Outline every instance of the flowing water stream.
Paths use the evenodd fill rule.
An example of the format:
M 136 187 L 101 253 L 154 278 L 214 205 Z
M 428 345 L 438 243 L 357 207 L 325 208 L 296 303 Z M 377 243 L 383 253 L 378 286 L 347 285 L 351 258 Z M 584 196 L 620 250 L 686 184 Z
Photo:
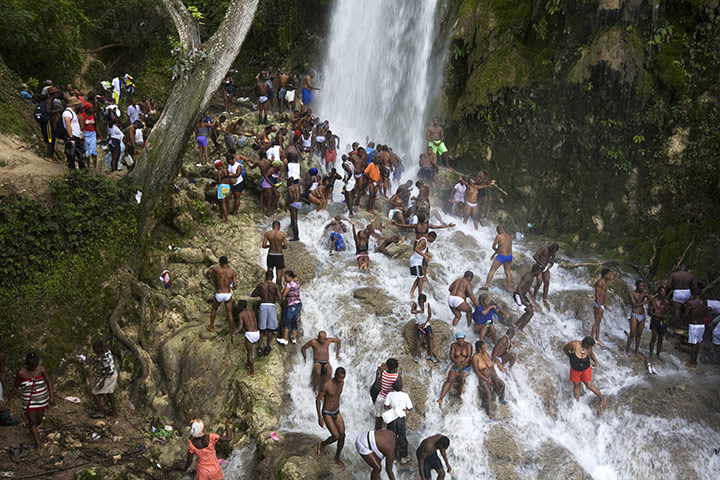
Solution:
M 587 390 L 576 404 L 568 377 L 568 362 L 561 349 L 566 342 L 586 336 L 592 321 L 592 290 L 587 269 L 567 270 L 553 268 L 549 308 L 536 313 L 529 326 L 530 337 L 516 337 L 517 363 L 512 371 L 502 375 L 510 405 L 499 409 L 499 422 L 490 421 L 480 405 L 475 374 L 469 376 L 462 406 L 452 390 L 441 411 L 436 402 L 449 363 L 435 365 L 423 359 L 411 374 L 428 389 L 420 429 L 408 433 L 411 454 L 423 438 L 440 432 L 450 437 L 451 479 L 505 478 L 486 452 L 498 444 L 497 431 L 511 436 L 520 451 L 509 455 L 510 471 L 521 478 L 569 478 L 619 479 L 638 478 L 689 479 L 719 478 L 720 458 L 712 449 L 720 447 L 720 414 L 700 404 L 703 398 L 718 403 L 716 370 L 689 373 L 682 365 L 685 359 L 668 354 L 665 365 L 656 365 L 659 375 L 648 375 L 640 360 L 627 361 L 623 351 L 628 310 L 614 298 L 603 322 L 602 333 L 608 347 L 595 349 L 600 365 L 593 378 L 609 402 L 604 413 L 596 414 L 596 397 Z M 424 147 L 425 110 L 432 70 L 429 65 L 438 0 L 337 0 L 332 22 L 318 110 L 345 144 L 355 140 L 364 144 L 366 134 L 374 141 L 391 145 L 411 166 Z M 319 263 L 315 279 L 301 279 L 303 307 L 299 345 L 309 340 L 321 329 L 343 340 L 340 361 L 331 353 L 332 367 L 344 366 L 348 372 L 340 406 L 348 430 L 343 459 L 355 478 L 369 478 L 369 470 L 353 447 L 356 435 L 373 427 L 372 405 L 368 392 L 376 367 L 390 357 L 408 358 L 402 331 L 410 318 L 410 284 L 407 261 L 372 254 L 370 273 L 360 273 L 353 258 L 354 244 L 347 234 L 348 252 L 327 256 L 328 239 L 323 229 L 331 215 L 313 212 L 301 215 L 300 236 Z M 446 303 L 448 285 L 467 269 L 474 270 L 476 290 L 489 270 L 494 229 L 488 226 L 476 231 L 461 225 L 441 232 L 431 251 L 433 257 L 431 278 L 425 289 L 436 319 L 448 322 L 453 318 Z M 309 376 L 312 365 L 299 360 L 290 374 L 292 407 L 283 417 L 284 430 L 311 433 L 323 438 L 329 434 L 318 426 Z M 353 298 L 353 291 L 362 287 L 378 287 L 388 294 L 390 315 L 376 315 Z M 514 283 L 530 268 L 533 249 L 515 244 Z M 514 322 L 522 312 L 501 289 L 505 276 L 499 270 L 490 293 L 507 302 Z M 412 468 L 396 467 L 396 479 L 419 478 L 413 459 Z M 647 329 L 642 340 L 646 352 L 649 333 Z M 477 337 L 467 330 L 470 343 Z M 326 450 L 333 456 L 335 445 Z M 368 220 L 357 220 L 362 228 Z M 507 329 L 499 325 L 499 336 Z

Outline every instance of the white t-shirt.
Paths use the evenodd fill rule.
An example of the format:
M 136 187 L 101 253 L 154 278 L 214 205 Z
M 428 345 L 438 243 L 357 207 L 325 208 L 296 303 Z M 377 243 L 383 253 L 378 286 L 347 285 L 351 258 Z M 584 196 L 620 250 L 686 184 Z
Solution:
M 404 392 L 391 391 L 387 395 L 385 399 L 384 405 L 389 407 L 395 410 L 399 417 L 406 417 L 405 410 L 409 410 L 413 408 L 412 403 L 408 394 Z
M 453 202 L 464 202 L 464 198 L 466 190 L 466 186 L 461 183 L 457 183 L 454 188 L 453 197 Z
M 127 114 L 131 123 L 133 123 L 138 120 L 139 120 L 140 110 L 139 106 L 130 105 L 127 110 Z
M 80 138 L 82 134 L 80 127 L 77 113 L 68 108 L 62 113 L 63 123 L 64 128 L 65 126 L 65 119 L 70 117 L 71 121 L 71 130 L 72 136 Z
M 266 158 L 272 160 L 272 161 L 277 160 L 281 160 L 280 151 L 280 145 L 276 145 L 267 150 L 266 154 Z
M 300 180 L 301 179 L 300 174 L 300 164 L 296 162 L 288 162 L 287 166 L 288 170 L 288 174 L 289 178 L 294 179 L 296 179 Z
M 229 173 L 234 174 L 238 173 L 238 171 L 242 172 L 240 163 L 236 161 L 233 165 L 228 165 L 228 169 Z M 238 175 L 240 176 L 236 177 L 235 185 L 238 185 L 242 183 L 244 179 L 242 175 Z
M 113 90 L 116 94 L 120 95 L 121 93 L 121 81 L 119 77 L 115 77 L 114 79 L 113 77 L 112 84 Z
M 108 128 L 108 132 L 110 137 L 122 141 L 124 136 L 121 130 L 117 125 L 113 125 L 113 126 Z
M 143 131 L 142 128 L 137 128 L 135 131 L 135 144 L 140 147 L 141 147 L 144 141 Z

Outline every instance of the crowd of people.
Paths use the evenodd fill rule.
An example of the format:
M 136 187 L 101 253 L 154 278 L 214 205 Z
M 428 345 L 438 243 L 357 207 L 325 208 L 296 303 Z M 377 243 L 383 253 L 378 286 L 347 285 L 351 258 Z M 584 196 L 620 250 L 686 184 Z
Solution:
M 145 144 L 145 140 L 162 110 L 161 106 L 152 98 L 148 100 L 145 95 L 141 95 L 141 100 L 137 102 L 134 80 L 127 74 L 122 77 L 116 77 L 110 82 L 103 82 L 103 90 L 99 93 L 92 90 L 84 93 L 69 84 L 61 88 L 46 80 L 41 91 L 35 94 L 26 93 L 23 97 L 34 104 L 34 119 L 38 123 L 45 148 L 45 160 L 52 163 L 64 163 L 56 158 L 56 143 L 63 141 L 65 162 L 69 169 L 98 169 L 98 156 L 110 171 L 122 170 L 124 164 L 130 171 L 135 166 L 135 160 Z
M 268 125 L 251 141 L 257 160 L 237 153 L 240 119 L 226 123 L 236 85 L 229 73 L 221 85 L 226 112 L 215 121 L 208 113 L 197 122 L 195 132 L 199 164 L 210 163 L 209 143 L 216 145 L 212 156 L 225 155 L 215 161 L 218 206 L 223 220 L 237 213 L 241 194 L 247 187 L 247 170 L 259 169 L 260 204 L 268 216 L 276 215 L 283 184 L 292 237 L 288 239 L 277 219 L 263 237 L 261 248 L 267 250 L 266 273 L 249 296 L 261 300 L 256 314 L 245 299 L 233 302 L 233 289 L 237 287 L 237 276 L 226 257 L 205 273 L 217 284 L 207 329 L 214 332 L 217 311 L 223 303 L 233 344 L 238 333 L 244 335 L 247 374 L 255 376 L 254 358 L 270 355 L 275 341 L 283 347 L 297 342 L 302 303 L 299 278 L 285 267 L 284 253 L 290 242 L 300 240 L 300 214 L 303 209 L 322 211 L 333 201 L 333 191 L 339 181 L 349 219 L 362 207 L 374 215 L 385 215 L 399 231 L 386 237 L 383 231 L 388 225 L 373 218 L 363 228 L 355 221 L 336 216 L 325 225 L 331 255 L 349 250 L 348 233 L 352 231 L 355 259 L 361 272 L 370 269 L 370 251 L 396 258 L 389 246 L 408 242 L 413 246 L 408 266 L 412 277 L 410 313 L 415 325 L 414 361 L 419 363 L 424 347 L 431 363 L 438 363 L 432 321 L 438 313 L 423 293 L 432 261 L 431 247 L 438 239 L 437 230 L 456 226 L 442 218 L 442 205 L 431 205 L 437 198 L 436 172 L 451 165 L 444 132 L 436 118 L 426 130 L 427 147 L 417 162 L 418 171 L 416 179 L 403 179 L 407 167 L 391 147 L 365 139 L 364 146 L 356 141 L 342 149 L 339 137 L 312 110 L 314 93 L 318 91 L 312 71 L 299 82 L 297 76 L 267 71 L 256 76 L 259 121 L 267 125 L 267 109 L 291 110 L 291 129 Z M 515 334 L 528 335 L 526 330 L 537 308 L 541 286 L 543 306 L 547 309 L 551 274 L 560 247 L 556 242 L 541 246 L 533 255 L 534 263 L 512 289 L 513 238 L 499 225 L 491 247 L 492 264 L 482 286 L 475 292 L 473 271 L 469 269 L 448 286 L 447 306 L 452 314 L 455 341 L 449 347 L 450 366 L 436 402 L 440 406 L 456 383 L 461 404 L 467 377 L 474 373 L 478 380 L 478 396 L 483 409 L 493 418 L 493 398 L 506 405 L 505 384 L 498 373 L 510 370 L 518 359 L 514 349 Z M 54 144 L 63 128 L 68 166 L 85 168 L 84 158 L 93 158 L 92 145 L 98 143 L 100 127 L 108 139 L 111 170 L 119 168 L 119 152 L 131 155 L 138 150 L 157 110 L 145 101 L 135 105 L 132 94 L 102 97 L 91 93 L 85 96 L 68 86 L 63 93 L 49 84 L 38 106 L 48 147 L 46 160 L 53 161 Z M 670 313 L 675 327 L 688 323 L 691 352 L 687 365 L 694 368 L 704 333 L 712 331 L 713 343 L 720 346 L 720 302 L 703 299 L 696 280 L 684 264 L 651 297 L 644 282 L 638 281 L 629 298 L 631 307 L 626 352 L 638 355 L 647 315 L 651 316 L 649 360 L 659 359 Z M 379 478 L 383 462 L 391 480 L 393 461 L 409 462 L 406 418 L 413 408 L 412 398 L 405 392 L 397 358 L 390 358 L 377 369 L 375 381 L 370 387 L 374 425 L 355 438 L 356 451 L 372 469 L 371 478 Z M 316 394 L 317 423 L 331 435 L 318 443 L 317 454 L 324 457 L 327 446 L 337 443 L 334 460 L 341 469 L 346 427 L 339 407 L 347 370 L 330 366 L 330 347 L 335 344 L 335 358 L 339 360 L 342 341 L 322 331 L 300 348 L 304 360 L 312 349 L 313 363 L 310 382 Z M 593 348 L 604 345 L 599 334 L 613 272 L 604 268 L 595 284 L 594 319 L 589 336 L 565 344 L 562 352 L 568 357 L 574 398 L 579 399 L 583 384 L 599 398 L 601 409 L 606 400 L 592 381 L 592 371 L 598 364 Z M 37 431 L 45 409 L 55 400 L 51 380 L 34 354 L 29 354 L 8 397 L 8 406 L 18 390 L 37 445 L 41 444 Z M 489 189 L 499 188 L 485 170 L 473 176 L 460 176 L 448 200 L 450 214 L 478 227 L 484 212 L 484 199 Z M 97 409 L 91 416 L 117 415 L 113 394 L 117 379 L 112 355 L 103 341 L 92 344 L 98 357 L 100 378 L 93 393 Z M 451 469 L 447 456 L 450 438 L 442 433 L 423 439 L 415 449 L 420 479 L 430 479 L 433 470 L 442 479 Z M 232 438 L 229 426 L 224 437 L 205 433 L 201 419 L 193 421 L 186 470 L 196 454 L 199 466 L 212 464 L 215 443 Z M 504 273 L 504 289 L 523 311 L 517 320 L 488 294 L 491 283 L 501 266 Z M 122 129 L 118 124 L 123 117 L 118 104 L 125 96 L 129 123 Z M 0 387 L 6 388 L 0 343 Z M 460 321 L 464 314 L 467 327 L 477 338 L 472 343 Z M 377 196 L 387 199 L 387 212 L 379 212 Z M 108 395 L 110 410 L 103 409 L 102 395 Z M 498 339 L 497 322 L 508 326 Z M 97 111 L 103 111 L 104 122 L 98 122 Z M 297 96 L 294 91 L 301 82 L 303 91 Z M 206 478 L 219 478 L 215 470 Z

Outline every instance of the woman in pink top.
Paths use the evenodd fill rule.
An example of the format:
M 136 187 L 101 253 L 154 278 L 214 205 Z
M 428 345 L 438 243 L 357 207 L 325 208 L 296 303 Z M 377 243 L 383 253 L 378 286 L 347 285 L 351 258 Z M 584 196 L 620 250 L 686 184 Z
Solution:
M 300 299 L 300 287 L 295 275 L 290 269 L 284 272 L 285 287 L 282 293 L 282 297 L 286 300 L 287 306 L 283 313 L 283 338 L 278 338 L 277 342 L 287 346 L 290 330 L 292 333 L 292 337 L 290 341 L 296 345 L 296 340 L 298 328 L 298 320 L 302 307 L 302 303 Z
M 191 430 L 190 434 L 191 438 L 188 443 L 186 464 L 185 465 L 184 472 L 185 474 L 192 464 L 194 455 L 198 457 L 195 480 L 218 480 L 223 479 L 222 471 L 215 450 L 215 445 L 219 442 L 229 442 L 232 438 L 232 433 L 230 427 L 229 420 L 225 422 L 226 431 L 224 437 L 214 434 L 204 434 L 204 423 L 200 419 L 191 421 Z

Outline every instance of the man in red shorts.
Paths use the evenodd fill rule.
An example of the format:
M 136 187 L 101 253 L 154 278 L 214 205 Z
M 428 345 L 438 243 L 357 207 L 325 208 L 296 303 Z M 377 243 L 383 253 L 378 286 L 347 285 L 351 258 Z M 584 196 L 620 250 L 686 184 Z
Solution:
M 600 398 L 600 402 L 599 408 L 604 407 L 606 402 L 604 397 L 600 392 L 598 388 L 593 385 L 592 380 L 592 368 L 596 368 L 598 364 L 597 360 L 592 350 L 596 342 L 592 337 L 588 336 L 581 341 L 572 341 L 565 345 L 563 349 L 564 353 L 569 357 L 570 363 L 570 381 L 573 382 L 573 391 L 576 401 L 579 400 L 581 389 L 581 383 L 584 383 L 587 388 Z M 590 360 L 595 364 L 591 366 Z

